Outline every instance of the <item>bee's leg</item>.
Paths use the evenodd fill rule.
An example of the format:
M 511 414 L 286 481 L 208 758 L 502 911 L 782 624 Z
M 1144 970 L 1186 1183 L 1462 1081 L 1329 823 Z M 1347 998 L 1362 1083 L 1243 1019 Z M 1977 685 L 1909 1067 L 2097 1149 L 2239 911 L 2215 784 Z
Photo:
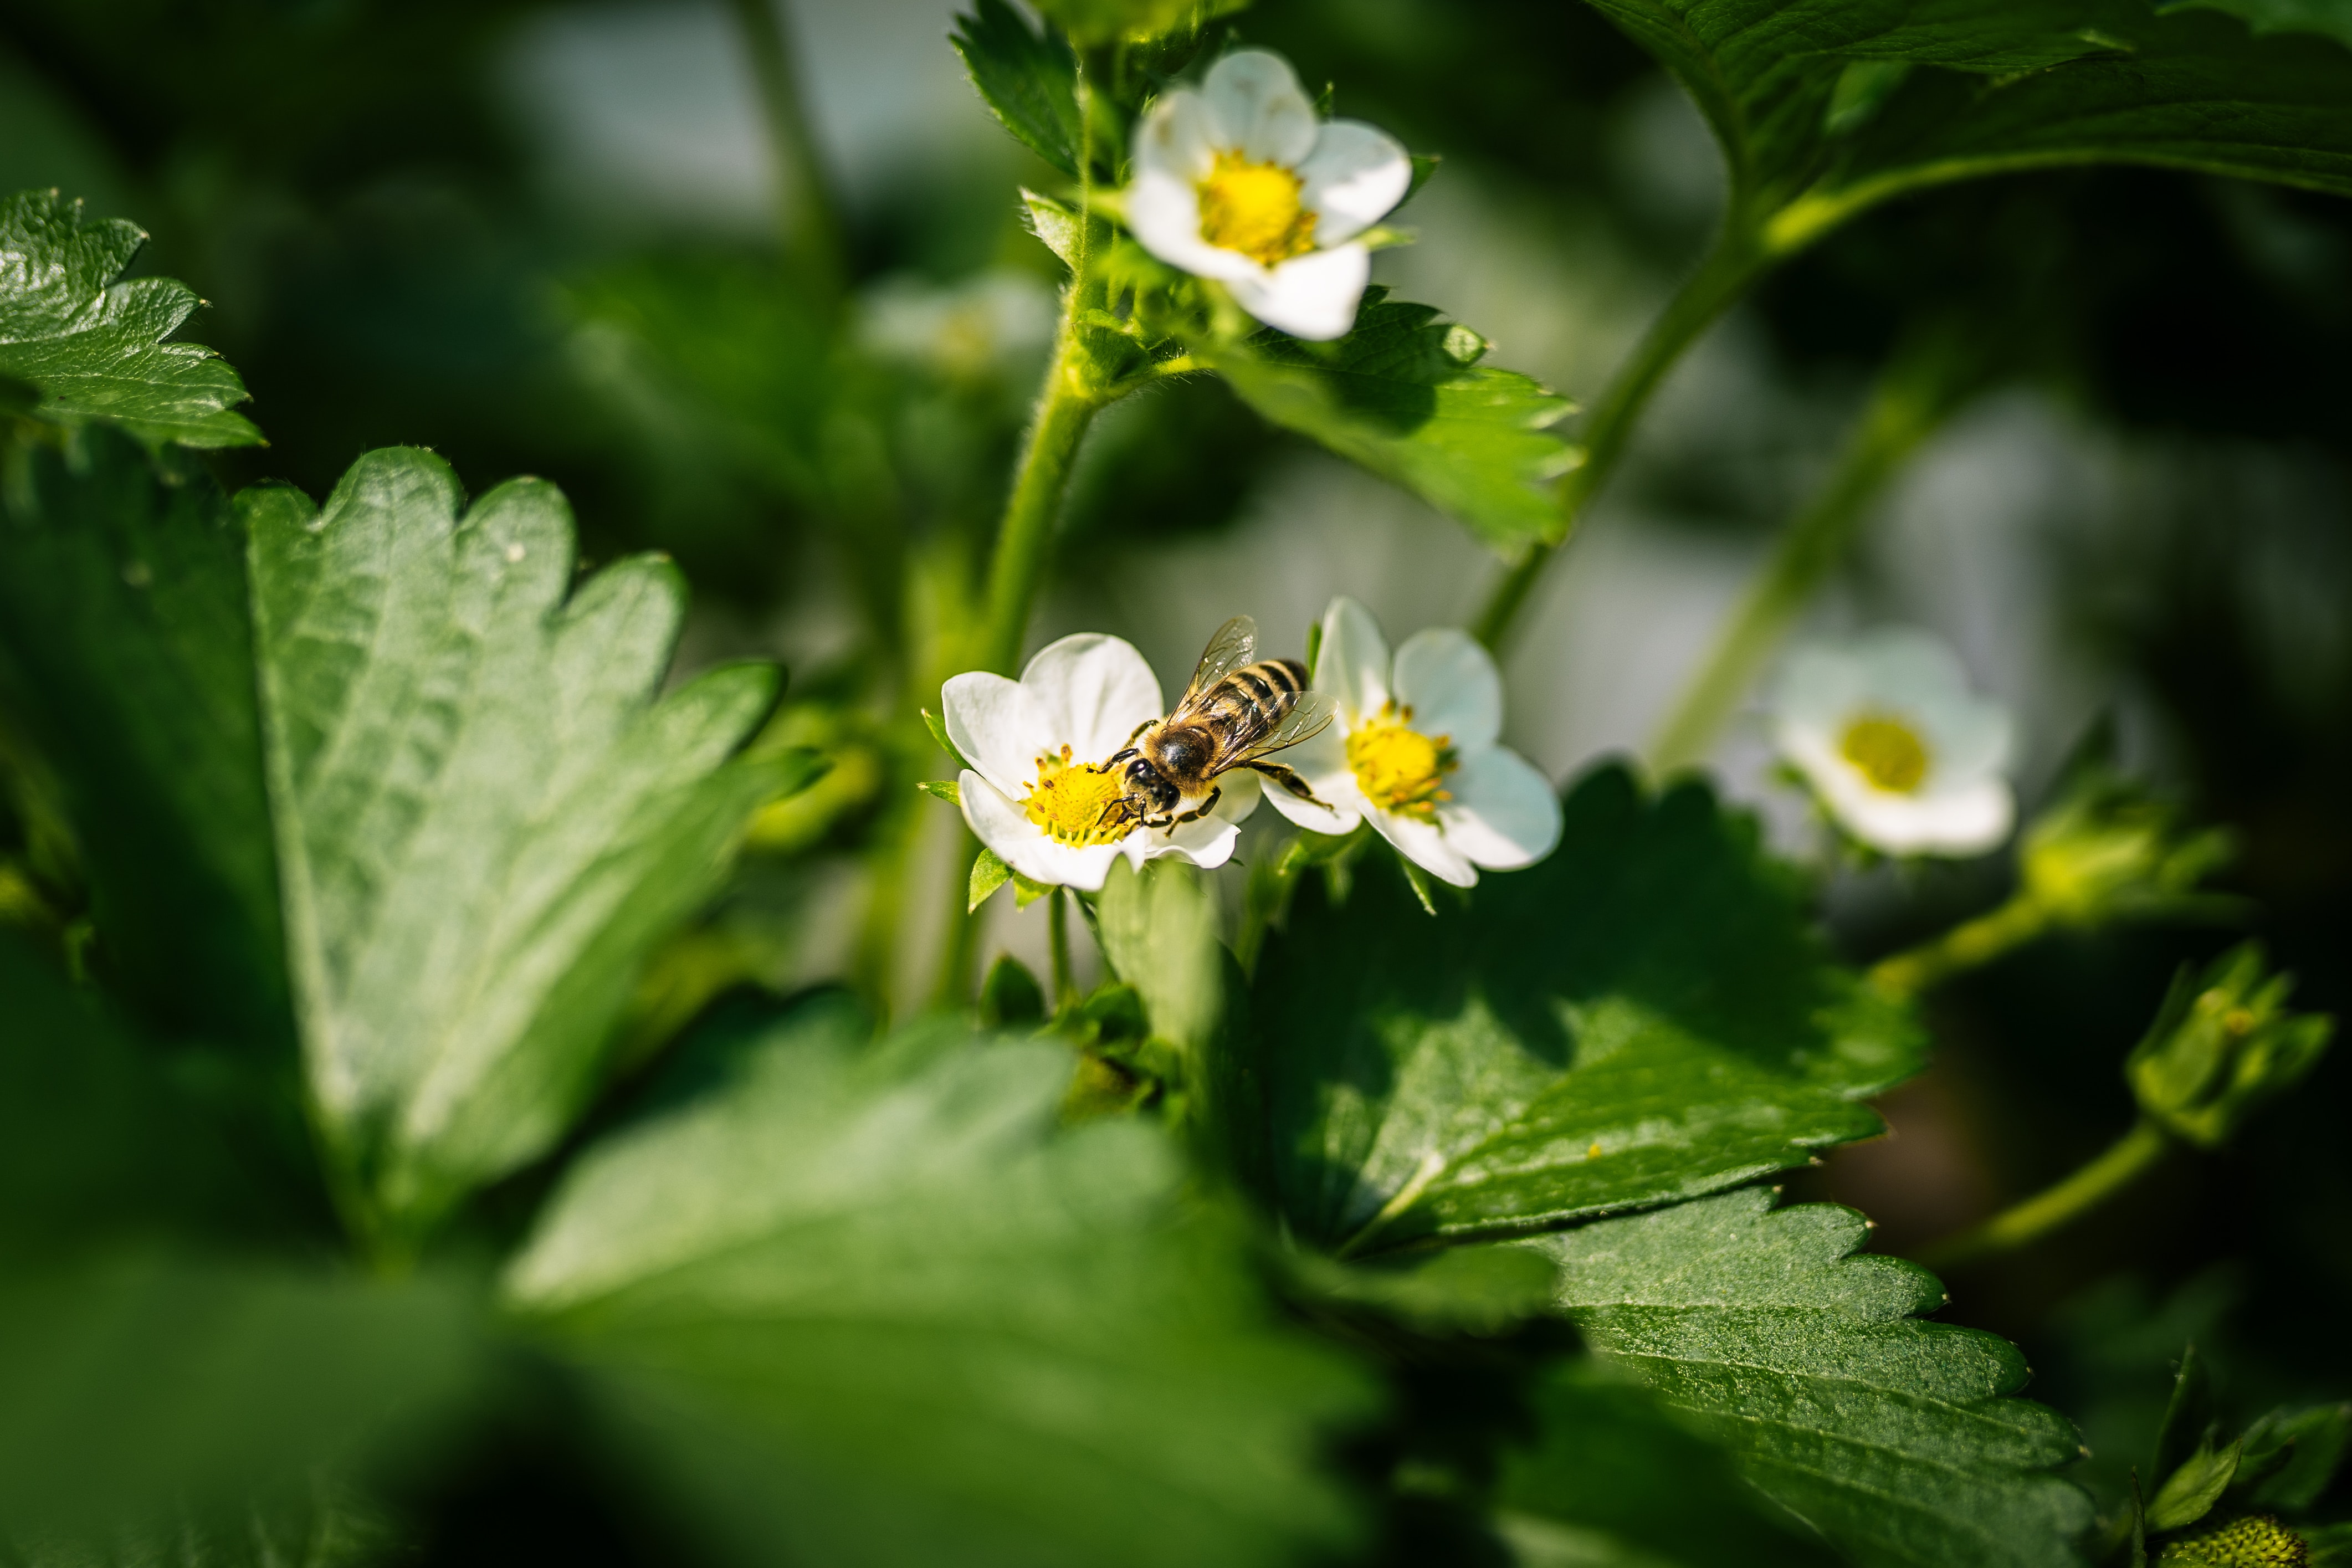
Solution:
M 1170 822 L 1170 826 L 1179 825 L 1197 820 L 1209 814 L 1219 802 L 1222 793 L 1222 785 L 1213 786 L 1209 795 L 1196 809 L 1172 817 Z
M 1130 745 L 1136 739 L 1160 721 L 1156 718 L 1146 720 L 1133 730 L 1128 739 Z
M 1241 764 L 1277 783 L 1293 795 L 1310 803 L 1332 809 L 1314 795 L 1310 786 L 1295 770 L 1283 763 L 1256 760 Z
M 1108 771 L 1124 762 L 1133 758 L 1139 754 L 1135 748 L 1130 746 L 1113 754 L 1101 764 L 1103 771 Z

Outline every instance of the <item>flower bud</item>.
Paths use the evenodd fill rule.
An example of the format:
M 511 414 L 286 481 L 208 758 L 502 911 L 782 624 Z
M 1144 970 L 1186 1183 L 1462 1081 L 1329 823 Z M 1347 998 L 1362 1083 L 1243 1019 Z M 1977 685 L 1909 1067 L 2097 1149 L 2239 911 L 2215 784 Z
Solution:
M 2188 1142 L 2209 1148 L 2222 1145 L 2253 1109 L 2290 1089 L 2315 1065 L 2333 1034 L 2332 1017 L 2292 1013 L 2284 1005 L 2293 983 L 2287 974 L 2268 975 L 2259 943 L 2247 942 L 2221 956 L 2193 982 L 2186 969 L 2177 979 L 2154 1025 L 2126 1061 L 2126 1073 L 2143 1111 Z
M 2020 869 L 2028 895 L 2054 919 L 2077 926 L 2093 926 L 2116 918 L 2188 912 L 2226 907 L 2220 896 L 2197 894 L 2197 883 L 2230 860 L 2235 848 L 2226 829 L 2182 831 L 2177 811 L 2114 774 L 2095 773 L 2078 782 L 2029 826 L 2021 841 Z

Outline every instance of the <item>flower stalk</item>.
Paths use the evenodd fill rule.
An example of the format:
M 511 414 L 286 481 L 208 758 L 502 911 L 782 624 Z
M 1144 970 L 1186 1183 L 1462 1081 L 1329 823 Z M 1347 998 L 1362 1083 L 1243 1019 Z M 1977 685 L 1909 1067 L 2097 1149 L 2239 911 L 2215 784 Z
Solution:
M 2153 1119 L 2143 1117 L 2110 1148 L 2057 1184 L 1978 1225 L 1919 1250 L 1914 1260 L 1934 1269 L 1953 1268 L 2022 1248 L 2072 1224 L 2101 1205 L 2154 1167 L 2172 1144 L 2168 1133 Z
M 1635 424 L 1665 375 L 1685 352 L 1743 294 L 1769 262 L 1747 238 L 1744 228 L 1728 224 L 1713 250 L 1680 288 L 1610 382 L 1584 426 L 1585 461 L 1563 480 L 1559 500 L 1562 521 L 1553 540 L 1528 543 L 1497 580 L 1471 631 L 1490 650 L 1500 650 L 1547 566 L 1574 532 L 1587 504 L 1612 475 L 1627 445 Z
M 732 0 L 732 8 L 755 79 L 779 184 L 779 222 L 784 252 L 810 285 L 827 300 L 838 299 L 847 281 L 841 225 L 830 188 L 818 160 L 794 54 L 777 0 Z
M 1922 337 L 1905 346 L 1881 374 L 1857 428 L 1829 481 L 1785 529 L 1741 604 L 1649 747 L 1652 767 L 1661 774 L 1703 763 L 1726 722 L 1807 604 L 1848 550 L 1864 517 L 1891 478 L 1955 408 L 1958 390 L 1941 342 Z

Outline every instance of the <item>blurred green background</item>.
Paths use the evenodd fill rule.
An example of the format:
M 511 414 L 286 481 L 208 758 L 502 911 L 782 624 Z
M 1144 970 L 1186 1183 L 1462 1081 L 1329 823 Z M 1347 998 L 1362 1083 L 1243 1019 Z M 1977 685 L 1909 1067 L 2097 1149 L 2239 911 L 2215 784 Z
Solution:
M 779 988 L 851 972 L 876 938 L 859 858 L 900 804 L 902 757 L 842 742 L 902 723 L 927 636 L 923 583 L 962 569 L 991 524 L 1050 326 L 1058 265 L 1019 225 L 1013 186 L 1047 176 L 985 116 L 946 43 L 950 0 L 793 0 L 782 12 L 841 226 L 848 325 L 839 337 L 785 255 L 796 243 L 738 5 L 445 0 L 0 0 L 0 189 L 54 185 L 152 231 L 138 270 L 183 277 L 209 302 L 190 331 L 238 367 L 270 446 L 217 459 L 231 483 L 280 477 L 320 495 L 362 450 L 395 442 L 436 448 L 475 491 L 518 472 L 553 479 L 577 506 L 588 562 L 653 547 L 680 559 L 698 595 L 681 669 L 753 651 L 791 665 L 797 738 L 845 747 L 824 807 L 775 823 L 709 932 Z M 1867 532 L 1807 619 L 1817 633 L 1901 621 L 1937 629 L 2020 718 L 2019 787 L 2029 808 L 2086 743 L 2241 836 L 2231 890 L 2314 1011 L 2352 1008 L 2352 209 L 2336 199 L 2160 172 L 2107 170 L 2015 177 L 1912 198 L 1864 219 L 1779 274 L 1679 368 L 1510 657 L 1510 741 L 1559 779 L 1648 738 L 1776 530 L 1823 478 L 1877 368 L 1927 310 L 1956 311 L 1984 355 L 1973 392 L 1874 505 Z M 1644 55 L 1569 0 L 1262 0 L 1235 26 L 1444 166 L 1402 216 L 1420 243 L 1380 256 L 1375 277 L 1490 336 L 1495 361 L 1590 397 L 1707 237 L 1722 179 L 1700 121 Z M 2352 1064 L 2340 1050 L 2231 1152 L 2177 1162 L 2090 1226 L 1956 1279 L 1950 1318 L 2015 1336 L 2107 1468 L 2143 1449 L 2183 1340 L 2210 1348 L 2239 1419 L 2273 1401 L 2352 1394 Z M 1287 652 L 1333 593 L 1360 596 L 1398 634 L 1471 614 L 1494 567 L 1471 537 L 1402 494 L 1260 425 L 1216 384 L 1123 405 L 1092 437 L 1034 642 L 1083 626 L 1131 637 L 1173 688 L 1209 627 L 1247 610 Z M 2133 1115 L 2117 1068 L 2177 965 L 2239 940 L 2240 924 L 2048 940 L 1937 997 L 1938 1065 L 1887 1102 L 1895 1138 L 1842 1152 L 1796 1186 L 1864 1207 L 1897 1252 L 2045 1184 L 2106 1144 Z M 599 1517 L 593 1471 L 490 1444 L 433 1510 L 440 1556 L 628 1558 L 635 1537 Z M 1837 872 L 1822 911 L 1856 958 L 1873 957 L 1998 900 L 2009 871 L 1998 858 L 1927 873 Z M 1802 810 L 1768 780 L 1761 724 L 1744 715 L 1717 753 L 1727 791 L 1757 805 L 1791 853 L 1815 853 Z M 982 950 L 1041 951 L 1044 913 L 996 903 Z M 923 852 L 950 853 L 944 812 Z

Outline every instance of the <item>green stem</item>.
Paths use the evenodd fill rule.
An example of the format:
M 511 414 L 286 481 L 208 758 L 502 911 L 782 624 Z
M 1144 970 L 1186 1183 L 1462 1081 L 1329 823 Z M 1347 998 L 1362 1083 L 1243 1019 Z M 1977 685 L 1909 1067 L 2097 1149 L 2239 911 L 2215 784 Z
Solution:
M 1496 584 L 1472 631 L 1488 648 L 1499 648 L 1550 560 L 1571 536 L 1587 503 L 1611 476 L 1647 402 L 1681 354 L 1744 293 L 1768 262 L 1744 237 L 1745 226 L 1728 222 L 1714 249 L 1683 284 L 1613 377 L 1584 426 L 1585 461 L 1564 480 L 1560 494 L 1562 524 L 1555 541 L 1528 544 Z
M 804 277 L 826 300 L 837 297 L 845 284 L 846 271 L 842 229 L 831 192 L 817 157 L 792 44 L 778 8 L 782 0 L 731 0 L 755 78 L 779 184 L 779 220 L 784 253 L 797 263 Z
M 1054 994 L 1054 1008 L 1056 1015 L 1073 1003 L 1076 997 L 1068 928 L 1068 901 L 1071 895 L 1066 888 L 1055 887 L 1050 896 L 1049 911 L 1049 934 L 1051 949 L 1051 976 Z
M 1894 996 L 1912 996 L 1923 994 L 1959 973 L 1979 966 L 2042 935 L 2054 923 L 2052 912 L 2038 900 L 2021 891 L 1989 913 L 1965 922 L 1927 943 L 1884 960 L 1871 969 L 1869 978 L 1879 990 Z
M 1828 574 L 1844 553 L 1866 511 L 1894 472 L 1938 426 L 1954 404 L 1936 369 L 1943 361 L 1934 349 L 1899 351 L 1881 374 L 1864 416 L 1830 481 L 1785 529 L 1732 620 L 1651 744 L 1651 765 L 1660 774 L 1705 761 L 1721 727 L 1750 688 L 1757 674 Z
M 1074 278 L 1055 356 L 1024 444 L 1015 481 L 1002 521 L 985 587 L 985 627 L 982 667 L 1008 675 L 1016 673 L 1029 619 L 1080 441 L 1102 405 L 1092 385 L 1087 357 L 1076 342 L 1071 317 L 1084 280 Z
M 2142 1118 L 2118 1142 L 2063 1180 L 1975 1226 L 1921 1249 L 1915 1259 L 1929 1268 L 1944 1268 L 2020 1249 L 2071 1224 L 2122 1190 L 2156 1164 L 2170 1146 L 2170 1138 L 2156 1121 Z
M 967 826 L 957 837 L 957 847 L 950 861 L 953 874 L 949 878 L 947 915 L 933 1005 L 944 1008 L 961 1005 L 971 998 L 974 980 L 973 963 L 977 949 L 978 923 L 969 909 L 970 870 L 982 846 Z

